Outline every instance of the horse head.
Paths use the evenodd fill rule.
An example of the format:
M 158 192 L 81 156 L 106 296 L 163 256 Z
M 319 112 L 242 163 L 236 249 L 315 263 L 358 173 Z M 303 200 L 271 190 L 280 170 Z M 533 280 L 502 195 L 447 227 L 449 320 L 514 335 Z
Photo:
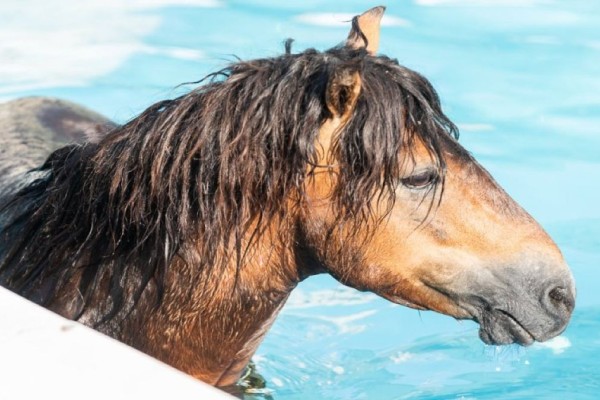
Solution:
M 472 319 L 480 323 L 480 339 L 489 344 L 529 344 L 556 336 L 565 329 L 574 306 L 575 287 L 571 273 L 557 246 L 539 224 L 508 195 L 479 163 L 456 141 L 455 128 L 442 113 L 436 93 L 427 81 L 417 73 L 397 65 L 393 66 L 375 56 L 379 39 L 379 24 L 385 8 L 377 7 L 355 18 L 346 46 L 368 52 L 361 66 L 342 63 L 335 68 L 328 83 L 325 101 L 330 114 L 319 130 L 320 159 L 307 182 L 308 197 L 302 223 L 307 249 L 326 271 L 345 284 L 358 289 L 371 291 L 391 301 L 418 309 L 432 310 L 461 319 Z

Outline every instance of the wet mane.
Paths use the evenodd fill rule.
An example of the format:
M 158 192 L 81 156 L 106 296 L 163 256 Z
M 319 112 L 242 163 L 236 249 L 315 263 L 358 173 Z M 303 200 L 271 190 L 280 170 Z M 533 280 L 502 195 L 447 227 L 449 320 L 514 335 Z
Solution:
M 161 292 L 166 270 L 177 256 L 198 270 L 214 269 L 231 257 L 242 263 L 245 239 L 251 228 L 257 236 L 271 220 L 283 221 L 306 200 L 304 185 L 322 150 L 316 143 L 320 125 L 330 116 L 324 101 L 328 79 L 341 67 L 359 71 L 363 87 L 353 115 L 334 141 L 329 159 L 339 169 L 339 181 L 333 193 L 340 219 L 358 225 L 372 218 L 371 201 L 376 195 L 392 204 L 399 176 L 400 162 L 409 151 L 416 135 L 426 144 L 441 172 L 445 168 L 440 139 L 441 135 L 456 135 L 456 127 L 443 115 L 436 92 L 425 78 L 384 56 L 374 57 L 363 51 L 342 47 L 323 52 L 308 50 L 294 55 L 289 51 L 279 57 L 237 62 L 210 76 L 207 83 L 176 99 L 158 102 L 126 124 L 113 130 L 99 142 L 68 146 L 54 152 L 37 171 L 44 174 L 0 206 L 0 279 L 14 290 L 49 305 L 75 276 L 85 305 L 100 287 L 108 287 L 112 304 L 106 315 L 111 317 L 136 300 L 152 280 Z

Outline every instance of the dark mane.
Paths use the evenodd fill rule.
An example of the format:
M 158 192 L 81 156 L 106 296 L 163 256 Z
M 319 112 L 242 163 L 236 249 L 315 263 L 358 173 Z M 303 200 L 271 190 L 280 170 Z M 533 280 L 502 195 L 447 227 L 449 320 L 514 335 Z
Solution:
M 37 293 L 36 301 L 44 305 L 51 303 L 61 288 L 77 276 L 84 306 L 99 287 L 107 286 L 113 303 L 105 313 L 108 319 L 136 301 L 151 280 L 161 289 L 166 269 L 175 257 L 197 264 L 198 271 L 218 268 L 222 261 L 236 256 L 239 264 L 244 252 L 243 239 L 251 228 L 258 234 L 273 219 L 282 221 L 304 201 L 304 184 L 308 171 L 317 164 L 319 148 L 316 141 L 320 125 L 329 115 L 323 101 L 328 79 L 339 67 L 359 70 L 363 86 L 354 114 L 332 146 L 331 163 L 338 164 L 340 173 L 335 198 L 340 220 L 361 221 L 371 218 L 370 202 L 376 195 L 393 203 L 401 161 L 417 135 L 427 145 L 441 172 L 445 168 L 440 139 L 441 135 L 456 135 L 456 128 L 442 112 L 436 92 L 425 78 L 388 58 L 346 48 L 336 48 L 323 53 L 311 49 L 295 55 L 288 52 L 280 57 L 238 62 L 210 76 L 209 82 L 178 98 L 157 103 L 126 124 L 113 130 L 102 141 L 57 149 L 37 171 L 44 174 L 8 200 L 0 209 L 0 282 L 24 295 Z

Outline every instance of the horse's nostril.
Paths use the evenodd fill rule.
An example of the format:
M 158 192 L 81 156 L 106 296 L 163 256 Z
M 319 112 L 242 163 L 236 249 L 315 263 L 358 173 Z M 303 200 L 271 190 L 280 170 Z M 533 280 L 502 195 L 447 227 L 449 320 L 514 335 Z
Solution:
M 573 310 L 574 305 L 574 301 L 573 296 L 567 288 L 561 287 L 556 287 L 548 292 L 548 296 L 551 302 L 556 308 L 565 307 L 569 311 Z
M 553 301 L 558 302 L 563 302 L 564 299 L 566 295 L 566 289 L 561 287 L 556 287 L 549 292 L 549 296 Z

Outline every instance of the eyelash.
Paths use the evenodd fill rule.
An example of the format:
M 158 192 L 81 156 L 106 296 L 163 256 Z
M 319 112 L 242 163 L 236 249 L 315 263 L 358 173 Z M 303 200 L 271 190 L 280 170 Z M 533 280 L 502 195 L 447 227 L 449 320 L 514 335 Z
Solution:
M 438 182 L 439 178 L 439 174 L 433 170 L 426 170 L 401 179 L 400 182 L 406 187 L 413 189 L 424 189 Z

